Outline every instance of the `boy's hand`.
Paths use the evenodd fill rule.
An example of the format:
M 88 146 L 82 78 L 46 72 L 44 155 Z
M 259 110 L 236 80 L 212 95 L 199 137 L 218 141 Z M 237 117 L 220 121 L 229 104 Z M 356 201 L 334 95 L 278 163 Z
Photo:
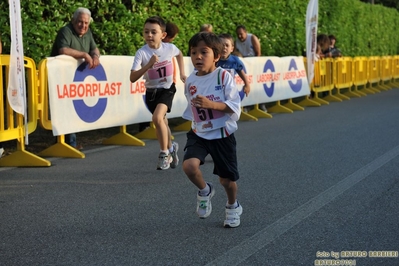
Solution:
M 183 83 L 185 83 L 185 82 L 187 78 L 187 76 L 183 74 L 184 75 L 180 75 L 180 78 Z
M 213 101 L 211 101 L 204 96 L 200 95 L 198 95 L 193 99 L 193 103 L 195 107 L 210 109 L 212 109 L 213 105 Z
M 247 98 L 250 92 L 250 86 L 249 85 L 245 85 L 243 91 L 244 89 L 244 92 L 246 96 Z
M 157 55 L 155 54 L 154 53 L 150 60 L 148 64 L 151 68 L 155 63 L 159 61 L 159 59 Z

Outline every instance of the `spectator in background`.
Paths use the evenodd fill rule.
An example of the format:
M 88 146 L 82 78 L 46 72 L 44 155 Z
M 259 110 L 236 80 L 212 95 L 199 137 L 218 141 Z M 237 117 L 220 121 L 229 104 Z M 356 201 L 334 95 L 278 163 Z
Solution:
M 261 56 L 261 46 L 258 37 L 253 34 L 247 32 L 247 31 L 244 25 L 240 25 L 236 27 L 237 40 L 235 42 L 235 54 L 239 53 L 243 56 L 241 57 L 246 57 Z M 260 109 L 265 112 L 267 112 L 267 110 L 265 104 L 259 104 L 259 109 Z M 243 110 L 244 112 L 248 112 L 248 108 L 244 106 Z
M 59 30 L 52 48 L 51 56 L 63 55 L 62 54 L 71 56 L 77 59 L 84 59 L 91 69 L 97 67 L 100 63 L 99 59 L 100 57 L 100 53 L 95 42 L 91 31 L 89 27 L 92 19 L 90 10 L 86 8 L 80 7 L 74 13 L 71 22 Z M 77 145 L 76 138 L 76 133 L 65 135 L 65 140 L 67 144 L 78 149 L 82 149 L 82 147 Z
M 330 45 L 326 57 L 333 57 L 331 58 L 341 57 L 342 55 L 341 51 L 335 46 L 336 42 L 336 37 L 333 35 L 329 35 Z
M 327 34 L 319 34 L 317 37 L 317 48 L 316 53 L 319 59 L 322 59 L 326 57 L 326 53 L 328 56 L 328 52 L 330 45 L 330 40 Z
M 210 24 L 203 24 L 202 26 L 201 24 L 200 31 L 201 32 L 213 32 L 213 26 Z

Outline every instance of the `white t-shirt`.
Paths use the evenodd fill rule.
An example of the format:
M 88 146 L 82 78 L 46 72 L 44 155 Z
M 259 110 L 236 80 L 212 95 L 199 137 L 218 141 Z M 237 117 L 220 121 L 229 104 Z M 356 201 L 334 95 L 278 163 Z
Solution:
M 255 52 L 252 43 L 252 34 L 248 33 L 246 38 L 244 42 L 242 42 L 238 39 L 236 40 L 235 45 L 236 49 L 241 53 L 243 57 L 250 57 L 255 56 Z
M 153 65 L 153 67 L 146 72 L 143 77 L 145 80 L 145 88 L 162 88 L 169 89 L 173 82 L 173 58 L 179 55 L 180 51 L 174 44 L 162 42 L 159 49 L 152 49 L 146 44 L 135 53 L 133 65 L 131 70 L 139 70 L 149 62 L 154 53 L 159 57 L 159 61 Z
M 230 73 L 219 67 L 209 74 L 204 76 L 197 76 L 195 71 L 188 77 L 185 83 L 185 95 L 188 101 L 188 105 L 182 116 L 185 119 L 192 121 L 192 129 L 199 137 L 207 139 L 218 139 L 226 137 L 230 135 L 236 131 L 238 127 L 236 122 L 239 118 L 241 113 L 241 100 L 237 89 L 234 83 L 234 79 Z M 197 95 L 202 95 L 213 101 L 222 102 L 229 106 L 233 113 L 226 113 L 210 109 L 200 108 L 193 106 L 192 101 Z

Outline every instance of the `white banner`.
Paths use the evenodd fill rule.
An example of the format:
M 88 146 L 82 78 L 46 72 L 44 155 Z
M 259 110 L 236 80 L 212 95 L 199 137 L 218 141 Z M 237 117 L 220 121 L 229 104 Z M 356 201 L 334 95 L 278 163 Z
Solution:
M 24 54 L 22 34 L 22 28 L 20 8 L 20 0 L 9 0 L 10 10 L 10 22 L 11 38 L 10 61 L 9 81 L 8 86 L 7 94 L 10 105 L 15 112 L 25 115 L 26 108 L 25 81 L 24 58 Z
M 309 85 L 312 81 L 314 76 L 314 64 L 316 56 L 317 40 L 318 13 L 318 0 L 311 0 L 308 4 L 306 15 L 306 47 L 307 67 L 308 79 Z
M 151 114 L 146 107 L 144 98 L 145 94 L 144 80 L 141 79 L 132 84 L 129 79 L 134 56 L 101 56 L 100 61 L 101 65 L 94 69 L 88 69 L 83 60 L 77 60 L 68 56 L 62 55 L 60 56 L 47 58 L 48 80 L 51 120 L 54 135 L 58 135 L 117 126 L 134 124 L 151 120 Z M 302 57 L 249 57 L 242 58 L 251 86 L 249 97 L 245 97 L 242 80 L 236 75 L 236 81 L 242 101 L 242 106 L 251 105 L 257 103 L 271 102 L 308 95 L 310 91 Z M 184 84 L 177 77 L 177 91 L 173 101 L 172 112 L 167 115 L 168 118 L 181 117 L 187 103 L 184 93 Z M 189 57 L 184 58 L 185 72 L 188 76 L 194 69 Z

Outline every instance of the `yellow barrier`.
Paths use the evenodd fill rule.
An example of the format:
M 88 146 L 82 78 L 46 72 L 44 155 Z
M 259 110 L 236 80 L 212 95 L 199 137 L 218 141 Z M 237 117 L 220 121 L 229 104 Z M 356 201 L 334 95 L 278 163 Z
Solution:
M 337 94 L 335 96 L 343 100 L 348 100 L 352 97 L 359 97 L 351 91 L 353 84 L 353 72 L 352 57 L 341 57 L 335 59 L 334 62 L 333 72 L 334 78 L 334 85 L 337 90 Z M 344 89 L 348 89 L 345 93 L 341 93 Z
M 392 63 L 392 71 L 393 75 L 392 80 L 394 86 L 399 87 L 399 81 L 396 79 L 399 79 L 399 56 L 393 56 Z
M 37 76 L 36 65 L 32 59 L 24 57 L 24 64 L 26 80 L 27 116 L 27 124 L 24 126 L 24 119 L 23 115 L 14 112 L 7 100 L 6 92 L 8 85 L 8 79 L 10 59 L 10 55 L 0 55 L 0 108 L 1 112 L 0 119 L 0 142 L 15 140 L 17 141 L 17 150 L 11 154 L 0 159 L 0 166 L 16 167 L 23 166 L 51 166 L 50 162 L 31 153 L 25 150 L 25 140 L 26 128 L 29 135 L 36 130 L 38 117 L 37 114 Z
M 374 92 L 376 91 L 370 90 L 366 87 L 368 83 L 368 68 L 369 66 L 367 57 L 354 57 L 352 62 L 353 66 L 353 79 L 354 89 L 351 91 L 356 95 L 361 96 L 365 96 L 368 94 L 376 93 Z
M 379 84 L 379 88 L 386 90 L 388 90 L 392 89 L 391 84 L 390 85 L 393 76 L 392 69 L 392 57 L 388 56 L 382 56 L 384 57 L 380 57 L 380 77 L 381 79 Z
M 369 87 L 367 88 L 371 91 L 377 92 L 381 92 L 381 88 L 379 87 L 381 79 L 381 72 L 380 67 L 381 69 L 380 58 L 375 56 L 374 56 L 368 58 L 368 81 Z
M 329 104 L 330 101 L 340 102 L 342 100 L 331 93 L 334 88 L 333 71 L 334 60 L 330 58 L 326 58 L 318 61 L 315 64 L 315 77 L 311 87 L 311 89 L 314 93 L 313 100 L 321 104 Z M 319 97 L 319 93 L 327 93 L 329 94 L 322 99 Z

